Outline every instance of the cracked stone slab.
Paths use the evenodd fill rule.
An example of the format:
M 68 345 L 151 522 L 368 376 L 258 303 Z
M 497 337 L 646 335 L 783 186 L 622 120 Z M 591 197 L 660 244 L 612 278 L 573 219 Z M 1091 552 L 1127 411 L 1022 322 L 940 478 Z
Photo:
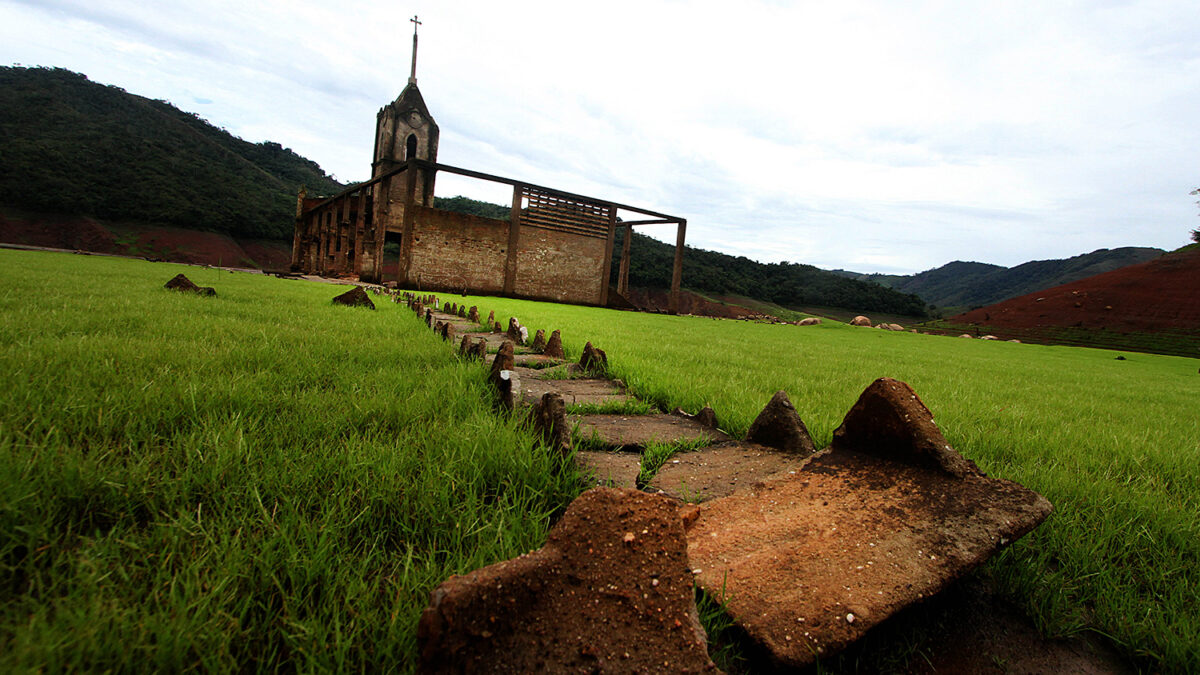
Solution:
M 593 488 L 574 501 L 548 535 L 546 545 L 539 550 L 459 576 L 453 576 L 434 590 L 418 624 L 419 672 L 661 672 L 684 673 L 717 672 L 707 653 L 707 641 L 695 608 L 683 523 L 674 500 L 631 490 Z
M 1042 522 L 1052 510 L 1048 500 L 1019 484 L 974 473 L 958 477 L 938 470 L 852 450 L 834 449 L 814 457 L 801 471 L 768 479 L 755 488 L 701 504 L 699 518 L 688 532 L 689 556 L 701 587 L 718 599 L 724 590 L 730 615 L 779 667 L 798 668 L 841 650 L 896 611 L 933 595 Z
M 522 377 L 527 372 L 531 371 L 535 373 L 526 384 L 526 401 L 530 403 L 541 398 L 544 393 L 559 393 L 563 398 L 566 405 L 583 404 L 600 404 L 610 402 L 630 401 L 635 400 L 610 380 L 602 379 L 541 379 L 545 372 L 530 369 L 522 371 Z
M 808 460 L 793 453 L 786 453 L 752 443 L 730 442 L 709 446 L 693 452 L 677 453 L 661 467 L 649 485 L 653 488 L 684 501 L 701 502 L 723 497 L 743 489 L 748 489 L 768 477 L 784 472 L 800 470 Z
M 575 460 L 588 481 L 595 484 L 623 488 L 635 488 L 637 477 L 640 471 L 641 455 L 636 453 L 605 451 L 592 451 L 578 450 L 575 455 Z
M 617 448 L 642 448 L 649 442 L 669 443 L 685 441 L 703 441 L 709 443 L 727 441 L 731 438 L 723 432 L 700 423 L 689 417 L 655 413 L 646 415 L 632 415 L 598 414 L 572 417 L 578 424 L 579 435 L 584 439 L 597 438 L 607 446 Z

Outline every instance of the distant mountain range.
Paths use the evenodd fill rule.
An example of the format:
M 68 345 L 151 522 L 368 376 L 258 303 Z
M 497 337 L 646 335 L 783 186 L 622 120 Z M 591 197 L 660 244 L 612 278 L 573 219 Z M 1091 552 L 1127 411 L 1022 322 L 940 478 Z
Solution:
M 983 306 L 1154 259 L 1166 253 L 1163 249 L 1140 247 L 1125 247 L 1114 249 L 1103 249 L 1065 259 L 1031 261 L 1011 268 L 986 263 L 957 261 L 913 275 L 864 274 L 843 270 L 833 270 L 837 274 L 863 281 L 872 281 L 905 293 L 915 294 L 931 305 L 946 310 L 964 309 Z

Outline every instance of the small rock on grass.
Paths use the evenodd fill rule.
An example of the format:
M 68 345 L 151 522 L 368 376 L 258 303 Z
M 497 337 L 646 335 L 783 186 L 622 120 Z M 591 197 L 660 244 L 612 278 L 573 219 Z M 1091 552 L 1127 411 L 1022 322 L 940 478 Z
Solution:
M 376 306 L 362 287 L 356 286 L 350 290 L 333 298 L 333 303 L 352 307 L 363 307 L 374 310 Z
M 164 288 L 184 292 L 189 292 L 205 296 L 215 296 L 216 292 L 214 288 L 210 287 L 200 287 L 195 284 L 182 273 L 169 280 L 164 286 Z
M 776 392 L 752 424 L 746 437 L 747 441 L 770 447 L 787 452 L 809 455 L 815 453 L 816 449 L 805 426 L 785 392 L 781 390 Z

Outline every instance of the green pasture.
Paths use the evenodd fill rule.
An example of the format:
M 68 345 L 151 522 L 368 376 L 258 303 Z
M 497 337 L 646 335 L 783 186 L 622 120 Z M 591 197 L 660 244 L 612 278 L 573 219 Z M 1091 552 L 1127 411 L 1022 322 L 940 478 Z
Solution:
M 524 427 L 492 410 L 483 367 L 460 360 L 402 306 L 383 301 L 376 312 L 335 307 L 328 301 L 344 287 L 135 260 L 0 250 L 0 670 L 410 670 L 415 656 L 417 619 L 431 589 L 448 576 L 539 547 L 553 518 L 582 488 L 572 469 L 556 462 Z M 568 355 L 578 356 L 586 339 L 607 351 L 612 371 L 652 405 L 694 411 L 709 403 L 726 430 L 741 435 L 775 389 L 786 390 L 820 446 L 824 445 L 862 389 L 880 375 L 906 380 L 923 398 L 952 444 L 991 475 L 1017 480 L 1047 495 L 1057 508 L 1049 521 L 989 564 L 986 573 L 1051 635 L 1101 631 L 1151 671 L 1187 671 L 1200 661 L 1200 477 L 1199 360 L 1149 355 L 980 341 L 853 328 L 838 323 L 799 327 L 632 313 L 503 299 L 442 296 L 536 328 L 561 329 Z M 161 285 L 180 270 L 219 295 L 207 298 L 164 291 Z
M 401 306 L 381 301 L 377 312 L 332 306 L 330 299 L 345 287 L 131 260 L 0 250 L 0 671 L 407 671 L 414 665 L 417 620 L 431 589 L 447 577 L 540 547 L 551 519 L 581 488 L 519 425 L 492 412 L 483 367 L 461 361 Z M 215 299 L 167 291 L 161 285 L 179 271 L 219 292 Z
M 999 556 L 988 568 L 1003 592 L 1027 609 L 1045 633 L 1054 637 L 1092 630 L 1107 636 L 1131 657 L 1153 669 L 1187 671 L 1200 662 L 1200 363 L 1186 358 L 923 335 L 854 327 L 834 322 L 805 327 L 634 313 L 505 299 L 443 297 L 491 311 L 505 324 L 511 314 L 531 329 L 560 329 L 569 356 L 578 356 L 586 340 L 607 351 L 611 371 L 640 396 L 666 410 L 679 406 L 691 413 L 711 404 L 723 429 L 741 436 L 775 390 L 786 390 L 819 446 L 824 447 L 859 394 L 876 378 L 886 376 L 909 382 L 933 412 L 948 441 L 990 475 L 1018 481 L 1046 495 L 1057 508 L 1047 523 Z

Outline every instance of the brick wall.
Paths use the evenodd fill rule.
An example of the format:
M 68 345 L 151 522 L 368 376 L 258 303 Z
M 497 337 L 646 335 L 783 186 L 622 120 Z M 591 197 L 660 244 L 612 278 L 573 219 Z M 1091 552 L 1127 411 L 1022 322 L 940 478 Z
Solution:
M 508 233 L 508 223 L 501 221 L 425 207 L 415 206 L 412 254 L 410 273 L 411 280 L 422 288 L 452 290 L 468 289 L 481 293 L 500 293 L 503 289 Z
M 606 246 L 606 239 L 579 235 L 526 226 L 522 228 L 517 260 L 517 267 L 514 294 L 523 297 L 539 298 L 571 303 L 600 304 L 601 297 L 604 255 Z

